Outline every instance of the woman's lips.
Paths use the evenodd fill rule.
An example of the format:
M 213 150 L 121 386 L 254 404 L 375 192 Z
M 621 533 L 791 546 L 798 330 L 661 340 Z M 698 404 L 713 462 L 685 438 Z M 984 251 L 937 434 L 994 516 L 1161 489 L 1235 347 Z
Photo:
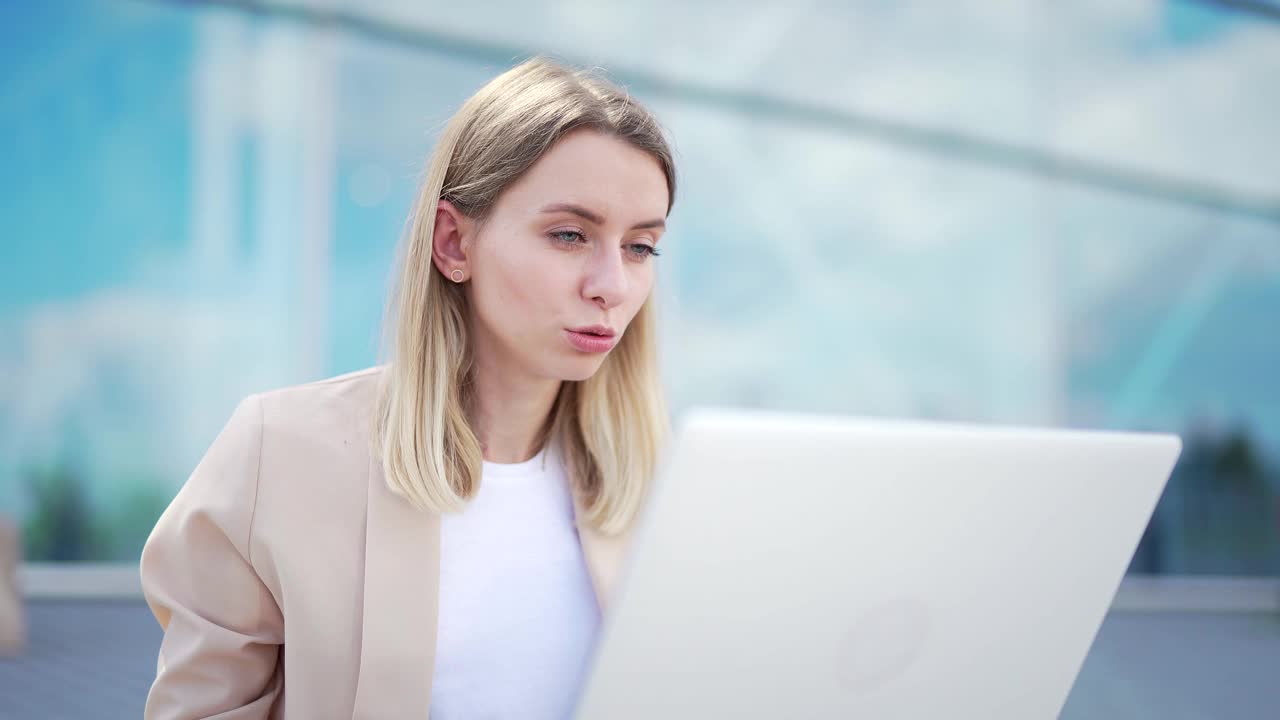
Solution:
M 579 351 L 589 353 L 601 353 L 608 352 L 616 343 L 618 336 L 604 336 L 570 330 L 565 330 L 566 336 L 570 344 Z

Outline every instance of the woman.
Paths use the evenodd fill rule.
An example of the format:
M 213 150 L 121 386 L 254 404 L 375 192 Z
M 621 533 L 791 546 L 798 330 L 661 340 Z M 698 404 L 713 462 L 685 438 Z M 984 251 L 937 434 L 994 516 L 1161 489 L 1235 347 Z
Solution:
M 535 58 L 493 79 L 464 104 L 442 134 L 413 215 L 390 319 L 393 347 L 388 364 L 310 384 L 254 395 L 243 401 L 157 525 L 141 555 L 145 598 L 165 632 L 146 714 L 148 718 L 383 718 L 562 717 L 570 714 L 637 515 L 667 426 L 656 368 L 652 259 L 675 193 L 672 155 L 654 118 L 619 89 L 587 74 Z

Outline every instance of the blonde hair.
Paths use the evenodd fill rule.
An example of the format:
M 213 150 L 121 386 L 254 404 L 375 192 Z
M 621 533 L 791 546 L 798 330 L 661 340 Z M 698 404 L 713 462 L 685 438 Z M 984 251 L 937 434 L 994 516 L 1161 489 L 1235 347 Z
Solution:
M 381 458 L 388 487 L 420 508 L 436 512 L 460 511 L 479 488 L 483 449 L 465 414 L 473 391 L 471 347 L 468 340 L 464 293 L 461 286 L 446 281 L 432 263 L 432 241 L 438 201 L 445 198 L 470 218 L 483 222 L 501 194 L 566 133 L 584 127 L 621 139 L 655 157 L 665 174 L 671 203 L 675 194 L 674 162 L 661 128 L 651 114 L 622 90 L 586 71 L 567 69 L 544 58 L 532 58 L 496 77 L 469 98 L 447 124 L 431 157 L 402 248 L 400 274 L 389 305 L 390 358 L 383 376 L 374 414 L 373 451 Z M 642 506 L 669 423 L 657 371 L 655 311 L 648 299 L 597 372 L 587 380 L 563 382 L 540 440 L 556 444 L 583 504 L 586 523 L 608 535 L 625 531 Z

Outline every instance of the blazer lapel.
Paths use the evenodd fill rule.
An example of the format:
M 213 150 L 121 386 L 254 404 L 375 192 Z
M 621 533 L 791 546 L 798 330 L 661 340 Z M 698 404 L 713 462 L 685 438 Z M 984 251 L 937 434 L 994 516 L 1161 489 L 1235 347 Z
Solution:
M 430 703 L 438 625 L 440 538 L 440 516 L 422 512 L 387 488 L 380 463 L 373 457 L 370 462 L 364 572 L 363 623 L 359 670 L 353 719 L 366 720 L 412 716 L 426 717 Z

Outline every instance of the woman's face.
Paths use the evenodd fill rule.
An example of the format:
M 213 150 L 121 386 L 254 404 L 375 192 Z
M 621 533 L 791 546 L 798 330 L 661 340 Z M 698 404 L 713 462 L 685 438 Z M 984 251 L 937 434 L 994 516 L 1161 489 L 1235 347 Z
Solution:
M 585 128 L 567 134 L 500 196 L 485 223 L 476 226 L 444 200 L 437 214 L 435 262 L 446 278 L 460 269 L 467 283 L 471 330 L 478 363 L 511 379 L 582 380 L 592 375 L 619 341 L 653 288 L 655 267 L 652 255 L 662 234 L 669 201 L 666 179 L 657 159 L 621 140 Z M 451 245 L 448 225 L 457 229 Z

